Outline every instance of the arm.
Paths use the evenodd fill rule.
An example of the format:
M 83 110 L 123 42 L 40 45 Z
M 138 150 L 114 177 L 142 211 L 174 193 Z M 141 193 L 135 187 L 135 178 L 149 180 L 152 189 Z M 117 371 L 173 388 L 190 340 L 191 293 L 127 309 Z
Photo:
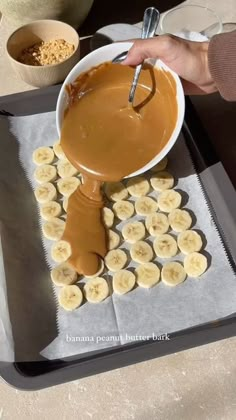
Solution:
M 209 69 L 211 74 L 220 93 L 223 98 L 229 101 L 236 101 L 236 31 L 226 33 L 214 36 L 210 42 L 209 47 L 208 53 Z
M 170 35 L 162 35 L 153 39 L 135 41 L 126 59 L 122 64 L 135 65 L 140 63 L 146 58 L 159 58 L 181 77 L 185 93 L 188 94 L 207 94 L 219 91 L 224 98 L 228 100 L 236 100 L 236 31 L 228 34 L 216 35 L 210 42 L 192 42 Z M 232 72 L 234 77 L 232 79 Z

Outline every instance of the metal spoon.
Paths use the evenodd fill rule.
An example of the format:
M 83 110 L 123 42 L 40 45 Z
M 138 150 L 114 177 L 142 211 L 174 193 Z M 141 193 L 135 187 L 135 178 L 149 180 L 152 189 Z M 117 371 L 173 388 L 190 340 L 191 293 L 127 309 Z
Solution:
M 144 13 L 142 31 L 141 35 L 141 39 L 146 39 L 154 36 L 156 30 L 160 19 L 160 14 L 158 10 L 153 7 L 151 7 L 146 9 Z M 142 69 L 143 63 L 141 63 L 136 67 L 133 80 L 129 94 L 128 101 L 132 106 L 134 98 L 134 97 L 140 74 Z
M 125 60 L 128 54 L 128 51 L 125 51 L 121 53 L 116 56 L 112 61 L 112 63 L 119 63 Z
M 125 60 L 128 54 L 128 51 L 123 51 L 115 57 L 112 61 L 112 63 L 119 63 Z M 148 36 L 147 37 L 147 38 L 152 36 L 154 35 L 159 22 L 160 16 L 159 11 L 153 8 L 149 8 L 145 10 L 144 17 L 145 17 L 146 12 L 151 9 L 154 9 L 157 14 L 157 20 L 155 28 L 152 33 Z M 144 22 L 143 20 L 143 24 L 141 39 L 142 37 L 143 39 L 146 38 L 142 36 L 143 35 L 144 27 Z

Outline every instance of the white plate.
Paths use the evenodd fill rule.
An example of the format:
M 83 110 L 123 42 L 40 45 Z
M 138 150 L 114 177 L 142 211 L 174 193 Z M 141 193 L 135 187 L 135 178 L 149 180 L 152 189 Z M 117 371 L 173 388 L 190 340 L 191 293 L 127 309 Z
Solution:
M 136 26 L 128 24 L 119 23 L 117 24 L 113 24 L 100 28 L 93 36 L 90 42 L 91 51 L 100 47 L 114 42 L 125 41 L 133 39 L 141 38 L 141 29 Z

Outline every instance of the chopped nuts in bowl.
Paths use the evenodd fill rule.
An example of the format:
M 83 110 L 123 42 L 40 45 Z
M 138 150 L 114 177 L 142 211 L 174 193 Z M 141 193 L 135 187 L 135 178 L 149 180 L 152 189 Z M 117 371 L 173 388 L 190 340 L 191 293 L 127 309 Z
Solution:
M 31 46 L 24 49 L 19 56 L 18 59 L 21 63 L 29 65 L 38 66 L 48 65 L 60 63 L 68 58 L 73 54 L 74 50 L 74 45 L 69 43 L 63 39 L 56 39 L 51 41 L 41 41 Z
M 63 81 L 74 66 L 79 60 L 79 37 L 74 28 L 67 24 L 59 21 L 49 20 L 41 20 L 32 22 L 17 29 L 9 38 L 7 42 L 7 50 L 8 56 L 16 73 L 27 83 L 36 87 L 40 87 L 52 85 Z

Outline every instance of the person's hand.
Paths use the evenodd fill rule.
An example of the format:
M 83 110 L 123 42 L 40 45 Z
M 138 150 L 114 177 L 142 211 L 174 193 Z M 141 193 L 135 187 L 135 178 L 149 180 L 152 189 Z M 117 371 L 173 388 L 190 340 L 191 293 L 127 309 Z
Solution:
M 127 57 L 121 64 L 135 66 L 143 62 L 144 59 L 151 58 L 159 58 L 172 70 L 178 74 L 182 80 L 185 93 L 189 95 L 194 94 L 203 94 L 216 92 L 217 89 L 211 76 L 208 65 L 208 50 L 209 42 L 195 42 L 189 41 L 170 35 L 162 35 L 151 39 L 135 41 L 129 52 Z

